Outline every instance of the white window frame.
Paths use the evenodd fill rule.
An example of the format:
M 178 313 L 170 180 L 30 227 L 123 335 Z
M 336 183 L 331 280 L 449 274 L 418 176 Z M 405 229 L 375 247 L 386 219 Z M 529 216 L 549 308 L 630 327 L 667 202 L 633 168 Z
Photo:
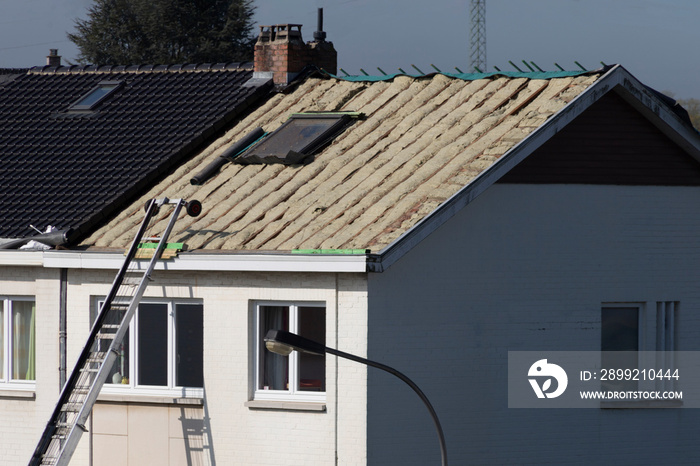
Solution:
M 33 390 L 36 385 L 36 358 L 35 361 L 35 380 L 30 380 L 12 379 L 13 368 L 11 363 L 12 357 L 12 348 L 14 335 L 12 331 L 12 325 L 13 303 L 18 301 L 34 303 L 35 309 L 35 333 L 36 331 L 36 299 L 32 296 L 0 296 L 3 311 L 2 316 L 2 351 L 3 356 L 0 360 L 2 367 L 2 377 L 0 377 L 0 390 L 6 389 L 11 390 Z M 36 357 L 36 336 L 35 338 L 35 359 Z
M 129 346 L 129 357 L 128 361 L 130 377 L 128 383 L 114 384 L 108 379 L 100 392 L 108 394 L 123 394 L 165 396 L 203 398 L 203 387 L 184 387 L 176 385 L 176 346 L 175 309 L 178 304 L 191 305 L 201 305 L 204 313 L 203 302 L 200 300 L 162 299 L 153 299 L 149 298 L 141 300 L 140 304 L 163 304 L 167 306 L 167 314 L 168 318 L 167 331 L 167 385 L 137 385 L 138 363 L 138 350 L 137 346 L 138 326 L 138 314 L 141 309 L 137 309 L 133 317 L 128 330 Z M 105 298 L 97 298 L 91 320 L 91 325 L 104 299 Z
M 260 341 L 262 337 L 261 330 L 260 307 L 265 306 L 286 306 L 290 307 L 289 326 L 289 332 L 296 333 L 298 328 L 298 307 L 317 307 L 325 309 L 327 322 L 327 312 L 328 308 L 325 302 L 275 301 L 255 301 L 253 315 L 254 342 L 253 359 L 253 399 L 269 401 L 320 402 L 326 402 L 326 391 L 319 392 L 303 391 L 296 390 L 299 375 L 298 364 L 298 351 L 292 351 L 288 357 L 289 377 L 289 390 L 269 390 L 259 389 L 261 352 L 266 351 L 264 342 Z M 327 385 L 328 378 L 327 373 L 328 365 L 326 361 L 324 377 Z

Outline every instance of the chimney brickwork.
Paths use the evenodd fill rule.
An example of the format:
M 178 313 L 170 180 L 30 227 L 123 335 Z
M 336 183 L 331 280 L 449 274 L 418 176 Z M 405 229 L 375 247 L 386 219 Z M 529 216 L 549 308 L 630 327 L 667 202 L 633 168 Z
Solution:
M 293 80 L 306 65 L 314 65 L 332 74 L 337 74 L 337 53 L 333 46 L 332 42 L 328 42 L 322 39 L 304 43 L 301 34 L 301 24 L 281 24 L 270 26 L 260 26 L 260 34 L 255 45 L 255 55 L 254 68 L 255 72 L 271 72 L 275 84 L 287 84 Z
M 47 59 L 46 63 L 48 65 L 46 66 L 59 67 L 61 66 L 61 56 L 58 55 L 58 49 L 50 49 L 50 54 L 46 57 Z

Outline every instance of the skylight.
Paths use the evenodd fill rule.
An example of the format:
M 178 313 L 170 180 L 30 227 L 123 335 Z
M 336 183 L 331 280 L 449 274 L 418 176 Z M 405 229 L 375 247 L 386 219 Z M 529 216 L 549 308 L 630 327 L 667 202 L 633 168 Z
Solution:
M 279 128 L 243 154 L 235 158 L 235 163 L 246 164 L 265 164 L 280 163 L 289 165 L 299 163 L 328 144 L 350 124 L 362 115 L 355 112 L 321 112 L 317 113 L 304 113 L 294 114 Z
M 92 110 L 111 93 L 121 86 L 121 81 L 101 81 L 98 85 L 72 105 L 71 105 L 70 110 Z

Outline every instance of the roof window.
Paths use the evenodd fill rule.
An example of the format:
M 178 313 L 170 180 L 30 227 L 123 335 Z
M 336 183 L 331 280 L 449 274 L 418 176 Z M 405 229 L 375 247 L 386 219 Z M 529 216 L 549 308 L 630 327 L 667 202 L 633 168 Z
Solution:
M 299 113 L 291 115 L 283 125 L 242 154 L 234 159 L 237 164 L 270 164 L 279 163 L 288 165 L 300 163 L 309 156 L 317 152 L 328 144 L 348 126 L 362 116 L 358 112 L 314 112 L 312 113 Z
M 109 95 L 121 86 L 122 82 L 118 81 L 101 81 L 98 85 L 83 96 L 76 102 L 70 106 L 69 110 L 92 110 Z

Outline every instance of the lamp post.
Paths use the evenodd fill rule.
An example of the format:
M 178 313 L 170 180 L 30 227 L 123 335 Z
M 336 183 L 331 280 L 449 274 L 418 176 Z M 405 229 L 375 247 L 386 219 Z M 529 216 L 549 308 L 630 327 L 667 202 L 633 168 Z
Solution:
M 287 356 L 294 350 L 301 352 L 318 355 L 324 355 L 327 353 L 364 364 L 370 366 L 383 370 L 399 378 L 412 388 L 419 396 L 427 408 L 433 420 L 439 439 L 441 454 L 442 466 L 447 466 L 447 459 L 446 446 L 443 431 L 436 412 L 426 396 L 414 382 L 402 373 L 386 365 L 334 349 L 317 342 L 283 330 L 269 330 L 264 339 L 267 349 L 272 352 L 280 355 Z

